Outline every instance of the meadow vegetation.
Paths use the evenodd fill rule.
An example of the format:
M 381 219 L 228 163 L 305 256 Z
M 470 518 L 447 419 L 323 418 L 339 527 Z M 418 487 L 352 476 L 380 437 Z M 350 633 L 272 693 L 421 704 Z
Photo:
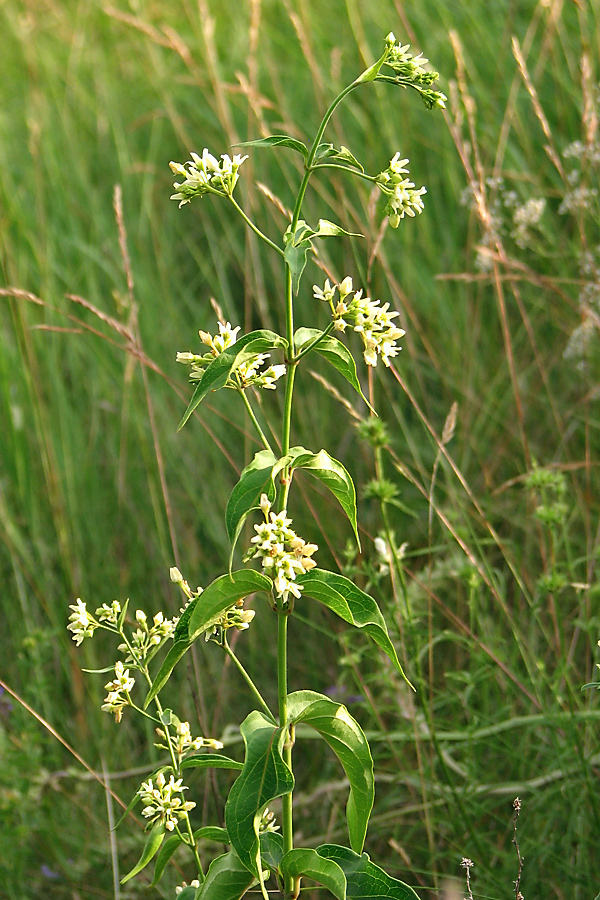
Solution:
M 139 819 L 109 828 L 161 755 L 142 721 L 126 717 L 119 726 L 101 710 L 104 680 L 80 672 L 106 665 L 108 646 L 100 636 L 76 650 L 65 628 L 69 604 L 80 596 L 94 606 L 131 597 L 131 608 L 176 615 L 181 601 L 168 575 L 174 564 L 200 586 L 222 573 L 230 548 L 222 512 L 240 471 L 259 446 L 234 397 L 214 395 L 180 434 L 175 430 L 191 394 L 174 354 L 187 348 L 198 329 L 215 332 L 212 297 L 241 330 L 284 328 L 283 277 L 242 222 L 208 199 L 177 211 L 168 160 L 282 131 L 307 141 L 332 96 L 376 58 L 388 29 L 433 60 L 449 99 L 445 115 L 426 116 L 411 97 L 382 85 L 348 101 L 332 123 L 332 140 L 354 149 L 369 172 L 382 171 L 396 148 L 411 161 L 411 177 L 427 187 L 424 214 L 389 230 L 369 186 L 338 177 L 316 181 L 305 199 L 308 220 L 325 214 L 365 238 L 320 245 L 296 308 L 299 324 L 313 320 L 311 283 L 348 274 L 400 311 L 404 348 L 391 373 L 368 370 L 362 388 L 379 410 L 384 430 L 369 425 L 369 409 L 319 360 L 298 377 L 293 443 L 320 447 L 321 435 L 361 488 L 362 554 L 357 557 L 344 516 L 313 481 L 298 479 L 314 519 L 293 507 L 294 527 L 303 535 L 309 520 L 326 567 L 353 575 L 381 604 L 415 696 L 380 653 L 314 604 L 301 605 L 289 681 L 344 701 L 368 735 L 375 761 L 377 791 L 366 851 L 425 898 L 438 895 L 449 877 L 466 889 L 461 859 L 470 858 L 473 897 L 501 898 L 514 894 L 519 865 L 513 842 L 513 799 L 521 799 L 517 838 L 524 863 L 519 888 L 525 897 L 593 900 L 598 893 L 597 839 L 600 816 L 597 692 L 580 688 L 594 679 L 599 631 L 598 431 L 600 294 L 598 8 L 591 2 L 420 3 L 260 0 L 187 3 L 4 0 L 0 7 L 0 544 L 2 623 L 0 642 L 0 896 L 13 900 L 114 897 L 114 865 L 123 873 L 137 860 L 144 837 Z M 233 756 L 241 750 L 238 724 L 254 703 L 229 661 L 199 641 L 170 684 L 181 714 L 221 741 Z M 297 758 L 297 844 L 309 847 L 340 838 L 347 787 L 331 754 L 316 745 L 313 753 Z M 236 191 L 265 234 L 281 235 L 302 167 L 292 152 L 253 151 Z M 253 672 L 275 658 L 276 624 L 264 616 L 240 641 L 239 653 Z M 200 824 L 216 821 L 233 773 L 194 776 Z M 171 896 L 188 863 L 175 856 L 175 866 L 150 893 L 139 878 L 122 886 L 120 897 Z M 393 578 L 376 538 L 392 536 L 403 565 Z

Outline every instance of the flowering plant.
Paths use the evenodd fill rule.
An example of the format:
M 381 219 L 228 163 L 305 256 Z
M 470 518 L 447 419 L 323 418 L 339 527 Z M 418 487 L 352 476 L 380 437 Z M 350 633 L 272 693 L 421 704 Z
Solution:
M 347 623 L 367 633 L 406 679 L 377 602 L 345 576 L 317 567 L 317 545 L 297 535 L 286 510 L 296 469 L 306 469 L 330 490 L 345 512 L 359 546 L 355 486 L 345 466 L 323 449 L 316 452 L 290 444 L 295 373 L 310 353 L 322 354 L 362 397 L 355 361 L 349 349 L 333 332 L 360 334 L 366 365 L 375 367 L 380 357 L 386 367 L 401 349 L 396 342 L 405 334 L 394 322 L 400 314 L 355 290 L 351 276 L 313 288 L 315 298 L 328 304 L 332 319 L 324 329 L 294 327 L 294 303 L 314 240 L 348 234 L 341 226 L 321 218 L 315 229 L 300 217 L 308 181 L 317 170 L 335 169 L 371 182 L 386 198 L 384 213 L 392 227 L 422 211 L 425 188 L 416 188 L 398 151 L 383 172 L 370 176 L 350 151 L 321 140 L 334 110 L 351 91 L 374 80 L 417 90 L 428 108 L 444 107 L 445 95 L 433 88 L 438 73 L 426 69 L 427 59 L 413 55 L 389 33 L 382 56 L 332 101 L 310 146 L 288 135 L 274 135 L 245 143 L 246 147 L 290 148 L 303 156 L 304 170 L 290 222 L 279 244 L 263 234 L 235 200 L 234 192 L 245 156 L 223 154 L 219 160 L 206 149 L 184 164 L 170 162 L 172 171 L 184 180 L 175 182 L 173 198 L 182 206 L 209 193 L 229 201 L 248 225 L 282 260 L 286 277 L 286 335 L 263 329 L 238 337 L 239 328 L 220 320 L 217 335 L 199 331 L 205 353 L 179 352 L 176 361 L 189 366 L 194 392 L 179 426 L 183 427 L 206 396 L 222 387 L 238 391 L 263 447 L 245 467 L 229 498 L 225 515 L 231 546 L 229 570 L 204 589 L 192 590 L 177 568 L 171 569 L 171 580 L 181 588 L 185 602 L 180 616 L 168 621 L 159 611 L 151 620 L 140 609 L 135 613 L 134 632 L 127 633 L 127 604 L 102 605 L 93 616 L 79 598 L 68 625 L 78 645 L 100 628 L 118 635 L 123 659 L 116 662 L 103 707 L 118 723 L 129 706 L 152 720 L 168 760 L 141 785 L 133 801 L 143 803 L 142 815 L 148 820 L 148 837 L 140 860 L 122 881 L 130 879 L 156 857 L 153 884 L 157 883 L 173 853 L 184 844 L 193 854 L 196 878 L 179 892 L 180 900 L 237 900 L 257 884 L 266 900 L 271 890 L 279 890 L 287 900 L 297 898 L 303 877 L 319 882 L 339 900 L 384 896 L 400 900 L 417 897 L 411 887 L 383 872 L 362 852 L 374 798 L 373 760 L 362 728 L 343 705 L 311 690 L 287 692 L 288 625 L 296 603 L 311 596 Z M 243 763 L 213 751 L 223 749 L 217 740 L 192 736 L 190 725 L 162 706 L 159 696 L 176 665 L 201 635 L 219 645 L 229 655 L 252 692 L 258 706 L 239 727 L 246 747 Z M 298 724 L 313 728 L 335 753 L 351 786 L 346 811 L 350 848 L 328 843 L 313 849 L 293 847 L 293 752 Z M 229 629 L 247 630 L 256 614 L 243 603 L 258 592 L 266 595 L 278 621 L 278 710 L 272 710 L 228 644 Z M 239 772 L 225 805 L 224 825 L 194 830 L 189 817 L 196 803 L 185 799 L 184 772 L 189 767 L 230 768 Z M 285 376 L 285 395 L 280 444 L 275 446 L 264 433 L 252 404 L 250 388 L 274 390 Z M 242 562 L 260 561 L 261 571 L 247 567 L 233 571 L 234 550 L 246 521 L 261 515 Z M 206 872 L 197 846 L 201 837 L 211 837 L 231 846 L 230 851 L 212 860 Z M 139 672 L 149 687 L 142 706 L 131 698 L 136 683 L 132 672 Z M 376 548 L 382 572 L 391 559 L 382 539 Z M 151 662 L 166 644 L 170 646 L 157 672 L 151 672 Z M 281 800 L 281 831 L 267 806 Z M 282 354 L 282 362 L 266 365 L 273 354 Z

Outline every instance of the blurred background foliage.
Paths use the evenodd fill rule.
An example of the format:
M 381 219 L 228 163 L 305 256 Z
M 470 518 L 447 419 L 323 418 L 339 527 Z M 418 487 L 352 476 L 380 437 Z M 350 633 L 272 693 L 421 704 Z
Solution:
M 366 850 L 425 897 L 438 896 L 450 876 L 462 882 L 461 857 L 471 857 L 473 896 L 500 898 L 512 892 L 518 869 L 511 822 L 513 798 L 520 795 L 519 841 L 525 862 L 520 888 L 525 896 L 590 900 L 598 894 L 599 717 L 596 693 L 579 689 L 593 677 L 600 626 L 598 611 L 598 426 L 600 310 L 598 8 L 597 0 L 440 4 L 377 0 L 206 0 L 157 3 L 150 0 L 4 0 L 0 4 L 0 567 L 2 594 L 0 738 L 0 895 L 11 900 L 114 897 L 113 865 L 125 872 L 140 852 L 143 830 L 129 819 L 111 836 L 108 824 L 120 815 L 118 804 L 55 736 L 59 734 L 126 804 L 159 756 L 144 723 L 127 714 L 120 727 L 99 710 L 105 678 L 80 671 L 112 663 L 115 650 L 98 637 L 77 651 L 65 628 L 69 605 L 80 595 L 91 607 L 130 596 L 132 607 L 174 616 L 181 602 L 167 574 L 175 563 L 192 584 L 206 584 L 225 570 L 228 547 L 222 512 L 240 470 L 258 448 L 238 399 L 221 391 L 176 435 L 189 392 L 175 350 L 197 350 L 197 329 L 215 331 L 214 297 L 234 326 L 283 328 L 283 284 L 277 262 L 222 202 L 206 199 L 180 210 L 172 201 L 168 160 L 281 131 L 309 141 L 331 97 L 377 57 L 388 30 L 431 58 L 449 100 L 447 114 L 427 112 L 417 98 L 380 84 L 355 91 L 333 120 L 328 139 L 348 146 L 370 172 L 382 171 L 397 149 L 411 160 L 411 177 L 428 190 L 424 215 L 386 232 L 376 198 L 348 177 L 314 179 L 306 199 L 305 218 L 329 217 L 365 238 L 321 243 L 298 299 L 298 325 L 325 324 L 309 284 L 345 274 L 400 310 L 407 336 L 394 373 L 377 371 L 363 382 L 389 431 L 378 465 L 399 493 L 385 508 L 398 547 L 406 542 L 402 585 L 383 572 L 372 542 L 383 526 L 381 503 L 362 496 L 363 556 L 342 552 L 350 533 L 341 513 L 305 478 L 290 508 L 298 533 L 320 545 L 319 563 L 353 572 L 381 603 L 418 694 L 413 698 L 376 651 L 307 601 L 293 630 L 292 687 L 326 691 L 347 702 L 371 739 L 378 777 L 376 806 Z M 375 477 L 374 454 L 355 424 L 369 412 L 319 360 L 300 374 L 292 441 L 339 457 L 362 486 Z M 178 714 L 240 753 L 238 725 L 253 701 L 216 647 L 200 642 L 169 688 Z M 343 839 L 344 783 L 329 753 L 308 742 L 298 750 L 298 844 Z M 291 151 L 253 150 L 242 171 L 238 198 L 267 234 L 278 241 L 302 172 Z M 259 598 L 257 619 L 237 648 L 268 697 L 274 696 L 274 624 Z M 194 777 L 199 824 L 219 824 L 228 773 Z M 174 884 L 190 874 L 183 859 L 149 894 L 143 877 L 121 889 L 120 897 L 172 896 Z M 279 392 L 262 403 L 266 422 L 277 423 Z

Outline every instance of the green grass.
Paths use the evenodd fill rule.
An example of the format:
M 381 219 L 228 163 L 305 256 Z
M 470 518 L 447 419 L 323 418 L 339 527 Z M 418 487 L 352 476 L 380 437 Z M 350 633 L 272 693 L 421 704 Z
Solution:
M 184 160 L 191 149 L 223 152 L 235 141 L 283 130 L 308 140 L 331 96 L 376 56 L 388 29 L 421 47 L 441 73 L 450 102 L 447 118 L 426 112 L 414 97 L 378 86 L 355 93 L 333 121 L 330 139 L 348 145 L 370 171 L 380 171 L 398 148 L 411 159 L 411 175 L 428 189 L 424 215 L 385 235 L 371 270 L 366 269 L 379 223 L 361 184 L 323 179 L 307 194 L 307 219 L 328 215 L 367 239 L 321 247 L 321 262 L 337 276 L 349 274 L 399 309 L 407 335 L 396 378 L 387 372 L 370 386 L 392 437 L 382 465 L 413 515 L 389 509 L 398 544 L 407 541 L 408 617 L 400 587 L 383 578 L 375 588 L 419 693 L 413 699 L 376 652 L 308 603 L 295 630 L 290 685 L 363 696 L 351 709 L 371 737 L 379 781 L 367 851 L 391 871 L 433 896 L 447 875 L 462 880 L 461 857 L 472 857 L 474 897 L 509 896 L 517 870 L 511 823 L 513 797 L 524 802 L 519 824 L 524 896 L 591 899 L 597 894 L 599 704 L 581 685 L 593 678 L 598 636 L 598 354 L 594 299 L 580 312 L 581 254 L 598 246 L 598 202 L 572 216 L 558 212 L 568 187 L 543 146 L 554 146 L 567 173 L 578 164 L 560 154 L 574 140 L 584 140 L 598 73 L 598 19 L 596 6 L 464 3 L 460 5 L 330 2 L 162 4 L 34 3 L 7 1 L 1 6 L 0 286 L 29 292 L 42 303 L 10 293 L 0 298 L 0 569 L 3 584 L 0 676 L 98 772 L 104 760 L 118 795 L 127 803 L 141 777 L 119 775 L 154 760 L 145 727 L 131 720 L 118 727 L 100 711 L 103 680 L 79 672 L 110 662 L 113 650 L 97 640 L 77 651 L 65 631 L 68 604 L 79 595 L 94 605 L 129 596 L 134 607 L 174 614 L 180 602 L 167 576 L 175 561 L 194 585 L 222 573 L 228 551 L 222 512 L 238 472 L 257 446 L 236 399 L 217 395 L 179 435 L 174 432 L 189 394 L 174 351 L 194 348 L 197 328 L 214 329 L 213 295 L 234 325 L 282 329 L 283 284 L 277 268 L 224 205 L 208 199 L 179 211 L 170 201 L 169 159 Z M 11 899 L 113 897 L 105 791 L 29 713 L 0 697 L 0 895 Z M 300 373 L 293 441 L 343 458 L 359 485 L 374 477 L 373 455 L 339 405 L 308 373 Z M 248 713 L 252 701 L 213 648 L 203 644 L 172 690 L 182 714 L 216 736 Z M 315 744 L 298 756 L 300 840 L 342 837 L 340 771 Z M 341 562 L 348 527 L 307 480 L 303 483 L 318 523 L 294 500 L 297 531 L 320 544 L 322 564 Z M 566 521 L 553 535 L 534 515 L 541 497 L 523 484 L 534 460 L 565 475 Z M 274 625 L 262 606 L 256 625 L 240 641 L 240 652 L 272 698 Z M 263 151 L 244 164 L 289 206 L 300 172 L 293 153 Z M 529 248 L 518 247 L 503 196 L 514 189 L 520 202 L 544 196 L 546 209 Z M 498 200 L 502 219 L 496 277 L 477 268 L 477 249 L 485 240 L 485 212 Z M 239 196 L 273 239 L 285 228 L 284 216 L 253 186 L 248 172 Z M 227 774 L 213 782 L 196 779 L 201 824 L 219 822 Z M 113 186 L 120 183 L 134 287 L 131 304 L 113 209 Z M 512 33 L 520 43 L 550 130 L 544 135 L 511 48 Z M 116 832 L 121 874 L 140 852 L 142 830 L 130 821 Z M 584 368 L 562 354 L 582 320 L 593 322 Z M 366 550 L 383 523 L 377 502 L 363 499 L 360 511 Z M 298 308 L 298 324 L 314 322 L 309 285 L 323 275 L 312 261 Z M 460 202 L 469 178 L 459 152 L 484 188 L 480 210 Z M 66 295 L 77 295 L 131 330 L 129 339 Z M 459 402 L 455 436 L 441 451 L 439 440 L 452 402 Z M 565 576 L 564 589 L 550 593 L 538 581 L 555 567 Z M 467 67 L 459 86 L 450 30 L 457 34 Z M 143 374 L 130 343 L 158 367 Z M 311 807 L 302 803 L 324 780 L 330 787 Z M 146 896 L 142 879 L 123 890 L 122 897 Z M 585 50 L 592 75 L 583 91 L 580 61 Z M 597 185 L 598 167 L 589 164 L 581 178 Z M 278 397 L 268 397 L 264 415 L 274 421 Z M 174 870 L 159 897 L 183 877 Z M 504 194 L 484 179 L 503 176 Z

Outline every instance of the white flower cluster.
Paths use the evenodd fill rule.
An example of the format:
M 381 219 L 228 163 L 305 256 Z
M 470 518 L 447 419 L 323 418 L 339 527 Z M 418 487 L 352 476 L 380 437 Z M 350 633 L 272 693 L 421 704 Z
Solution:
M 259 834 L 268 832 L 273 833 L 279 831 L 280 827 L 276 822 L 275 815 L 267 808 L 264 809 L 258 824 L 258 828 Z
M 173 637 L 178 619 L 165 619 L 163 613 L 159 612 L 153 616 L 152 625 L 148 625 L 148 617 L 143 611 L 138 609 L 135 616 L 138 627 L 132 634 L 130 645 L 120 644 L 118 648 L 121 652 L 127 652 L 127 661 L 138 663 L 146 658 L 151 649 L 155 648 L 166 638 Z
M 404 176 L 410 174 L 406 166 L 409 160 L 400 158 L 399 152 L 394 155 L 387 169 L 376 176 L 375 182 L 387 198 L 384 214 L 388 216 L 391 227 L 396 229 L 405 215 L 412 217 L 422 212 L 424 208 L 422 196 L 427 193 L 425 186 L 415 189 L 415 184 Z
M 172 161 L 168 164 L 175 174 L 184 178 L 184 182 L 175 182 L 173 186 L 176 192 L 170 199 L 179 200 L 179 207 L 190 202 L 193 197 L 210 193 L 231 197 L 239 176 L 238 169 L 248 156 L 234 155 L 232 159 L 228 154 L 223 154 L 219 162 L 205 147 L 201 156 L 191 151 L 191 160 L 183 165 Z
M 517 206 L 513 214 L 514 229 L 512 233 L 513 238 L 519 247 L 523 249 L 527 248 L 531 243 L 533 236 L 530 229 L 538 225 L 545 210 L 546 202 L 545 198 L 531 198 L 522 205 Z
M 70 624 L 66 627 L 73 632 L 72 636 L 77 646 L 80 646 L 84 639 L 88 637 L 92 637 L 98 624 L 87 610 L 86 605 L 79 597 L 75 604 L 68 607 L 74 612 L 69 616 Z
M 197 381 L 202 378 L 205 367 L 221 353 L 235 343 L 240 326 L 232 329 L 231 324 L 219 322 L 219 333 L 214 336 L 200 329 L 199 334 L 201 341 L 210 348 L 210 352 L 203 355 L 199 355 L 188 352 L 177 352 L 176 362 L 191 366 L 190 381 Z M 274 390 L 276 386 L 275 382 L 286 373 L 286 366 L 282 364 L 269 366 L 260 372 L 260 368 L 271 355 L 262 353 L 253 356 L 238 367 L 229 382 L 227 386 L 245 389 L 251 386 L 264 389 Z
M 276 381 L 286 373 L 286 367 L 284 364 L 272 365 L 260 372 L 259 369 L 270 356 L 269 354 L 259 354 L 240 366 L 235 373 L 240 382 L 240 386 L 244 389 L 251 386 L 272 390 L 276 390 Z
M 172 748 L 177 755 L 180 762 L 184 755 L 192 751 L 203 748 L 214 749 L 223 749 L 223 743 L 214 739 L 201 737 L 193 738 L 192 736 L 189 722 L 183 722 L 177 721 L 175 728 L 175 735 L 171 735 L 170 743 Z M 167 735 L 163 729 L 157 728 L 156 731 L 160 738 L 167 740 Z M 157 744 L 156 746 L 162 749 L 168 749 L 167 745 Z
M 243 608 L 243 600 L 239 600 L 234 607 L 228 610 L 223 614 L 214 627 L 206 632 L 205 640 L 215 639 L 220 642 L 223 633 L 232 628 L 241 631 L 248 629 L 255 616 L 255 610 Z
M 261 494 L 260 505 L 265 517 L 265 522 L 253 527 L 258 534 L 250 540 L 253 545 L 246 553 L 244 561 L 260 558 L 264 572 L 273 582 L 278 597 L 286 604 L 290 594 L 295 598 L 300 598 L 303 586 L 296 583 L 296 575 L 308 572 L 317 565 L 311 557 L 318 548 L 316 544 L 308 544 L 289 527 L 292 520 L 286 517 L 285 509 L 277 514 L 270 512 L 271 504 L 266 494 Z
M 115 665 L 115 676 L 114 680 L 106 684 L 105 688 L 108 692 L 101 709 L 114 715 L 117 723 L 121 721 L 123 713 L 123 708 L 131 704 L 129 694 L 135 683 L 135 679 L 129 675 L 129 669 L 125 669 L 122 661 L 117 661 Z
M 197 805 L 191 801 L 184 802 L 182 798 L 173 795 L 182 792 L 188 788 L 182 785 L 182 779 L 175 780 L 171 775 L 168 783 L 162 771 L 156 776 L 155 783 L 150 779 L 142 784 L 138 792 L 143 803 L 147 804 L 142 811 L 142 815 L 149 820 L 151 824 L 164 824 L 167 830 L 173 831 L 179 820 L 185 817 L 187 813 Z
M 183 890 L 188 886 L 185 881 L 179 886 L 175 886 L 175 895 L 177 896 L 182 893 Z M 195 879 L 190 882 L 189 887 L 199 888 L 200 884 L 199 880 Z
M 323 288 L 313 285 L 314 296 L 329 303 L 334 319 L 334 327 L 338 330 L 344 331 L 349 325 L 362 336 L 364 347 L 363 353 L 366 364 L 374 367 L 377 363 L 377 356 L 380 355 L 384 365 L 389 366 L 391 358 L 395 357 L 402 348 L 396 345 L 396 341 L 406 334 L 404 330 L 396 327 L 392 320 L 399 315 L 396 311 L 389 312 L 389 304 L 380 305 L 380 300 L 374 301 L 367 297 L 362 297 L 362 290 L 353 293 L 352 279 L 348 276 L 341 283 L 332 285 L 326 280 Z M 338 290 L 340 300 L 335 304 L 335 294 Z

